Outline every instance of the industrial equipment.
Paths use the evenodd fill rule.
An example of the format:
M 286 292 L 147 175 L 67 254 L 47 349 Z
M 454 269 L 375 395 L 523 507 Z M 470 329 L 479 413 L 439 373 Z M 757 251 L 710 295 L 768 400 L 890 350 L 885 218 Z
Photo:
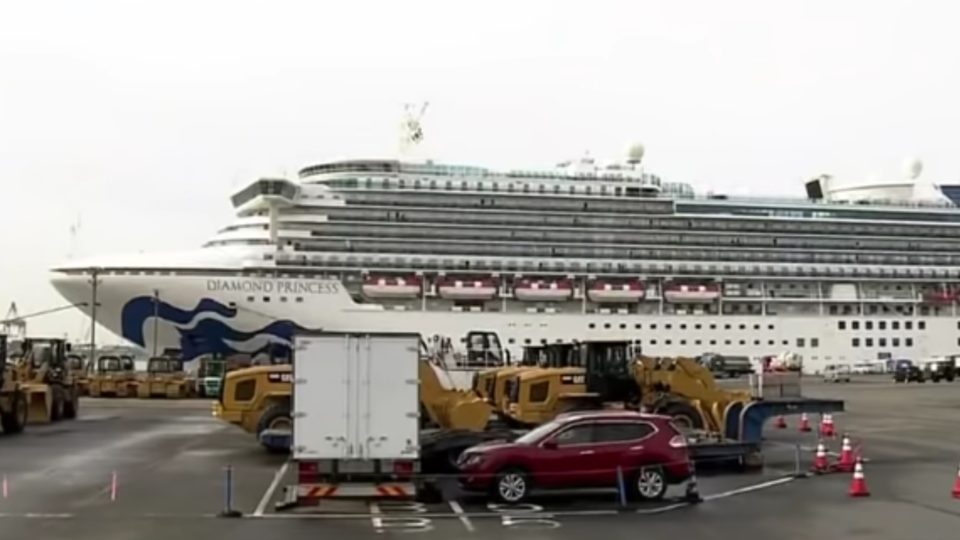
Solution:
M 89 384 L 89 396 L 94 397 L 116 397 L 121 398 L 137 396 L 137 383 L 133 360 L 110 355 L 98 357 L 95 368 L 90 375 Z
M 0 426 L 5 434 L 10 435 L 22 432 L 27 423 L 28 407 L 27 400 L 16 370 L 8 361 L 7 336 L 0 333 Z
M 211 357 L 207 356 L 200 359 L 200 364 L 197 372 L 196 387 L 196 395 L 203 398 L 216 398 L 219 394 L 222 380 L 227 368 L 227 361 L 219 357 Z
M 66 357 L 70 346 L 61 338 L 25 338 L 21 345 L 21 355 L 17 367 L 24 392 L 26 396 L 28 412 L 27 417 L 28 423 L 47 423 L 65 419 L 77 418 L 79 406 L 79 374 L 71 370 Z
M 183 368 L 183 364 L 179 359 L 163 357 L 155 357 L 148 360 L 146 372 L 140 375 L 137 382 L 137 396 L 144 399 L 158 397 L 176 399 L 186 398 L 193 396 L 194 383 L 187 375 Z

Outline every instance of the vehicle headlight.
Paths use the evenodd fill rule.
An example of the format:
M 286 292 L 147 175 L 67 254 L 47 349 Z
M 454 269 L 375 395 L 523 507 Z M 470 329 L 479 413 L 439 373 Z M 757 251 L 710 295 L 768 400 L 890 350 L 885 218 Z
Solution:
M 475 467 L 479 465 L 483 460 L 483 454 L 470 454 L 461 458 L 459 466 L 462 468 Z

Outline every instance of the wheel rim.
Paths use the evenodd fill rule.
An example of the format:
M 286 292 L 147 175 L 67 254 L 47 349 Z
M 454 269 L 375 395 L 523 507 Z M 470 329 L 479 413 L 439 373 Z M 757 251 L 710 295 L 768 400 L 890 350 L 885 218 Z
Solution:
M 498 487 L 499 494 L 503 500 L 510 502 L 516 502 L 524 497 L 526 490 L 526 481 L 520 474 L 511 473 L 501 477 Z
M 663 479 L 660 474 L 654 471 L 642 471 L 638 479 L 637 484 L 638 492 L 643 496 L 647 498 L 652 498 L 657 496 L 663 491 Z

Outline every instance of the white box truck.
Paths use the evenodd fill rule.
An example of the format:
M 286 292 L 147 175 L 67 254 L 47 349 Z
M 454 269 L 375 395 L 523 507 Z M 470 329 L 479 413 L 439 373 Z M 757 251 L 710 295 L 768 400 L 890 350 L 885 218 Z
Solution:
M 420 340 L 419 334 L 347 333 L 306 333 L 294 337 L 292 406 L 293 428 L 292 457 L 297 466 L 297 504 L 306 504 L 330 497 L 412 497 L 416 495 L 415 480 L 420 465 L 419 394 L 418 371 Z

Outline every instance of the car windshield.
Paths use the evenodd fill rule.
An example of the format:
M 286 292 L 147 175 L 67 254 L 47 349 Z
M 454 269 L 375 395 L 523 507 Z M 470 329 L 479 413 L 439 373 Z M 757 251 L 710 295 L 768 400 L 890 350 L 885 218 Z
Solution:
M 557 420 L 553 420 L 537 427 L 523 435 L 515 440 L 516 443 L 528 445 L 531 444 L 535 444 L 546 435 L 550 433 L 563 425 L 563 423 Z

